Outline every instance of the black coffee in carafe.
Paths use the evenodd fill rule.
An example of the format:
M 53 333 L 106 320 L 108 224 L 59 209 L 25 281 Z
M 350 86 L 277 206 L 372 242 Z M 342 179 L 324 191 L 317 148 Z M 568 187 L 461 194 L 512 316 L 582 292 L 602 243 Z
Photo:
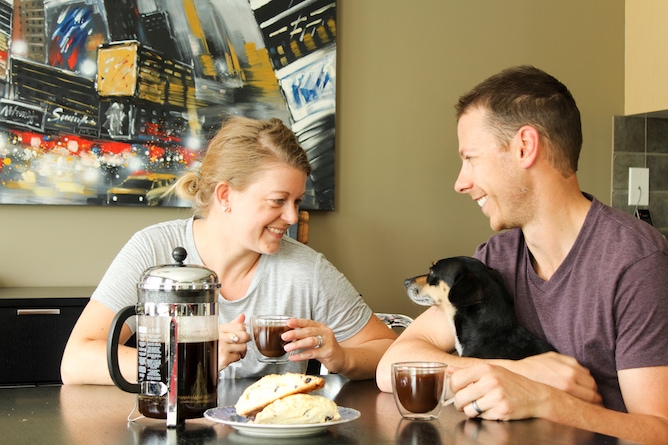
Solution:
M 218 378 L 217 365 L 217 342 L 212 341 L 193 343 L 178 343 L 178 355 L 181 361 L 177 378 L 177 407 L 180 418 L 185 419 L 202 417 L 204 411 L 217 406 L 217 382 Z M 140 393 L 138 397 L 138 409 L 145 417 L 167 419 L 167 410 L 164 396 L 148 395 Z M 162 361 L 159 372 L 161 376 L 168 376 L 168 361 Z M 166 344 L 162 343 L 159 348 L 160 356 L 165 357 Z M 138 377 L 140 381 L 146 379 L 146 373 L 141 373 L 141 367 Z M 141 358 L 142 351 L 141 347 L 137 347 Z

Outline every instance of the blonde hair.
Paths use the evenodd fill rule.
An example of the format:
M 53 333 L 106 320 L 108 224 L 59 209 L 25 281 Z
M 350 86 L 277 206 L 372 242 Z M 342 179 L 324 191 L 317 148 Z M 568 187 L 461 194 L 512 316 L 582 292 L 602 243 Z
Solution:
M 181 176 L 174 186 L 176 193 L 182 198 L 192 202 L 193 214 L 201 216 L 207 216 L 216 187 L 221 182 L 226 181 L 236 190 L 242 191 L 255 181 L 266 170 L 270 168 L 272 164 L 281 163 L 294 167 L 308 176 L 312 172 L 306 153 L 300 145 L 293 132 L 278 119 L 259 120 L 238 116 L 234 116 L 225 121 L 219 131 L 210 141 L 199 171 L 190 171 Z

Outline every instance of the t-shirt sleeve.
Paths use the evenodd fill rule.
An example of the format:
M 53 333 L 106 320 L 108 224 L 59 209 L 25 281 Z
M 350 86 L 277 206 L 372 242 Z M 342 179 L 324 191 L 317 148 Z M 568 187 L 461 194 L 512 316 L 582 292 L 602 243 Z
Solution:
M 322 255 L 318 255 L 316 270 L 316 279 L 315 284 L 318 296 L 315 307 L 314 320 L 320 321 L 326 324 L 333 330 L 338 342 L 349 339 L 359 332 L 368 322 L 373 313 L 371 309 L 365 302 L 362 297 L 349 280 Z
M 119 252 L 105 273 L 93 294 L 92 299 L 97 300 L 116 312 L 127 306 L 137 304 L 137 285 L 143 272 L 147 269 L 158 264 L 155 257 L 155 250 L 142 233 L 137 233 L 129 240 Z M 127 322 L 134 333 L 136 328 L 135 317 L 131 317 Z
M 618 282 L 618 291 L 614 309 L 616 318 L 617 336 L 615 355 L 618 370 L 654 366 L 667 366 L 666 345 L 668 341 L 668 279 L 668 255 L 663 252 L 656 252 L 631 265 Z

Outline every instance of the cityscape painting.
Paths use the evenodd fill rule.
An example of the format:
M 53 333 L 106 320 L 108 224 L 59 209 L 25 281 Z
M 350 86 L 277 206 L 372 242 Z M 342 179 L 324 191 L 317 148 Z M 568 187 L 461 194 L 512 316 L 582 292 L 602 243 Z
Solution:
M 313 166 L 302 207 L 307 210 L 334 209 L 334 173 L 336 70 L 336 0 L 0 0 L 0 204 L 127 206 L 161 206 L 184 207 L 190 205 L 166 192 L 181 173 L 198 168 L 209 140 L 228 116 L 239 115 L 262 119 L 278 117 L 293 129 Z

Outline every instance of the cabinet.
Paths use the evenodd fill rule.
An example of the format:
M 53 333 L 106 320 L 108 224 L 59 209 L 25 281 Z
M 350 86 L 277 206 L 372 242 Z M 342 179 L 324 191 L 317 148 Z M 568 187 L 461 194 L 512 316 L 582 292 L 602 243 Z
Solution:
M 665 25 L 665 18 L 668 13 L 668 3 L 664 0 L 646 0 L 642 1 L 625 1 L 625 22 L 624 26 L 625 52 L 624 66 L 625 72 L 624 82 L 625 86 L 624 115 L 631 115 L 657 112 L 656 116 L 665 116 L 668 105 L 668 91 L 665 87 L 668 70 L 668 29 Z
M 61 383 L 60 374 L 60 364 L 65 346 L 72 329 L 94 289 L 90 287 L 47 287 L 43 288 L 0 288 L 0 356 L 4 362 L 0 369 L 0 386 L 54 384 Z

